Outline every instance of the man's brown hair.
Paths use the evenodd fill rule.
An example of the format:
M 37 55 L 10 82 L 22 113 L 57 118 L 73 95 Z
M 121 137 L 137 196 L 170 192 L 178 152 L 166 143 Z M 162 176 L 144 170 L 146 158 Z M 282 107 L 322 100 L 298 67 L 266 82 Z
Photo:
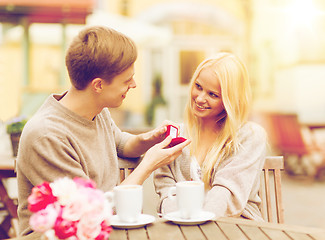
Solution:
M 137 57 L 137 50 L 134 42 L 130 38 L 119 32 L 110 28 L 101 26 L 92 26 L 84 29 L 74 38 L 67 51 L 65 60 L 71 83 L 75 88 L 80 90 L 85 89 L 90 82 L 95 78 L 99 77 L 109 82 L 117 75 L 124 71 L 134 63 Z

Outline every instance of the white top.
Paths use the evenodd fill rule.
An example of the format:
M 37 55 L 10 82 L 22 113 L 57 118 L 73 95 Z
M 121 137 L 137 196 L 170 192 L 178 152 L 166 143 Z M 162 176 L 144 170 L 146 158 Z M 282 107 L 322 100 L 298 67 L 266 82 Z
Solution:
M 200 165 L 199 165 L 195 156 L 191 156 L 191 160 L 190 171 L 191 180 L 196 181 L 202 181 L 202 171 Z

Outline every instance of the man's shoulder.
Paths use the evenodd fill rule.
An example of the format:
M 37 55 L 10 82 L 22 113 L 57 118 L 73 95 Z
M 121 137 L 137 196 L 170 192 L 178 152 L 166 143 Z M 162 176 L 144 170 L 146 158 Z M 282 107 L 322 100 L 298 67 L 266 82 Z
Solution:
M 54 117 L 49 114 L 39 112 L 29 119 L 25 126 L 23 130 L 22 137 L 27 138 L 30 140 L 35 140 L 41 137 L 42 136 L 54 134 L 60 135 L 67 131 L 64 122 L 68 120 L 67 119 L 58 117 Z

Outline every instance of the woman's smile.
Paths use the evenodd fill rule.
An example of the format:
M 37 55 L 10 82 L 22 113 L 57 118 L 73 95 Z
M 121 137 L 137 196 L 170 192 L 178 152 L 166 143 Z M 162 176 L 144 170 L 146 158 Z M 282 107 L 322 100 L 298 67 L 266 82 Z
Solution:
M 207 110 L 211 108 L 203 105 L 198 104 L 196 101 L 195 102 L 194 100 L 196 107 L 200 110 Z

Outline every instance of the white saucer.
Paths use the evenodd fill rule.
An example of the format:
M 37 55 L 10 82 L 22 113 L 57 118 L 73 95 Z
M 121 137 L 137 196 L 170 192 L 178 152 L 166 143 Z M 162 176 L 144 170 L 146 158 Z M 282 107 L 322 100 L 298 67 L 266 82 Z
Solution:
M 204 223 L 215 218 L 215 214 L 211 212 L 205 211 L 203 211 L 201 212 L 199 217 L 192 219 L 184 219 L 180 217 L 179 211 L 175 211 L 177 212 L 172 212 L 167 214 L 163 216 L 166 220 L 171 221 L 176 224 L 183 225 L 196 225 Z
M 115 228 L 130 229 L 135 228 L 139 228 L 149 224 L 155 221 L 155 217 L 151 215 L 143 214 L 141 214 L 138 221 L 134 223 L 131 223 L 121 222 L 118 216 L 114 214 L 110 222 L 111 226 L 112 226 Z

